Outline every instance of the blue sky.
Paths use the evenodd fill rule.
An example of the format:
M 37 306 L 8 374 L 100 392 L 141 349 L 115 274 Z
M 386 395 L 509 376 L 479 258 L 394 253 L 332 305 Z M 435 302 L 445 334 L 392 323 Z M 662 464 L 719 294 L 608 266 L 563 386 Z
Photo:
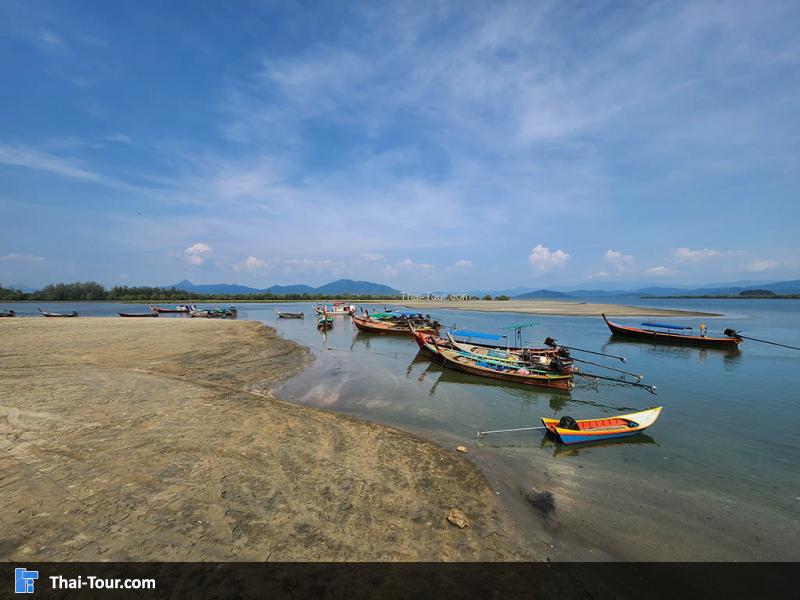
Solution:
M 0 283 L 37 286 L 49 282 L 93 279 L 106 284 L 170 284 L 186 277 L 197 283 L 234 282 L 262 287 L 278 283 L 322 283 L 341 277 L 368 279 L 408 290 L 663 284 L 799 278 L 800 102 L 800 6 L 797 2 L 381 3 L 197 2 L 7 2 L 0 3 L 0 112 Z

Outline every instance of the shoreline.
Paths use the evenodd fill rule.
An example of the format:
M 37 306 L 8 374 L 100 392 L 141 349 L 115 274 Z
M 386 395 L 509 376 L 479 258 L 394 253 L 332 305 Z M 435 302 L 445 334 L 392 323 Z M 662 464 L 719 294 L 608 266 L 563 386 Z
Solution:
M 666 309 L 613 304 L 577 302 L 558 300 L 527 300 L 491 301 L 481 300 L 479 301 L 428 301 L 402 302 L 399 306 L 411 308 L 466 310 L 482 312 L 499 312 L 556 316 L 593 316 L 600 317 L 603 312 L 608 316 L 623 317 L 673 316 L 698 317 L 718 317 L 722 314 L 678 309 Z
M 430 301 L 398 302 L 389 299 L 364 301 L 345 299 L 344 301 L 359 305 L 387 304 L 414 309 L 440 309 L 463 310 L 481 312 L 500 312 L 538 315 L 561 316 L 593 316 L 600 317 L 602 313 L 615 317 L 646 317 L 669 316 L 698 317 L 719 317 L 725 315 L 718 313 L 678 309 L 666 309 L 628 305 L 559 300 L 527 300 L 491 301 L 480 300 L 466 301 Z M 223 299 L 221 300 L 140 301 L 80 301 L 80 303 L 117 304 L 164 304 L 187 303 L 210 304 L 286 304 L 316 302 L 331 302 L 336 300 L 299 299 L 295 300 L 257 300 Z M 9 305 L 27 305 L 69 303 L 78 303 L 74 301 L 34 301 L 26 300 L 5 302 Z
M 134 320 L 95 318 L 77 321 L 17 319 L 1 322 L 6 366 L 0 377 L 0 466 L 5 474 L 0 519 L 8 524 L 0 541 L 0 559 L 75 561 L 118 560 L 538 560 L 544 558 L 520 543 L 510 518 L 481 470 L 466 457 L 404 431 L 331 411 L 310 408 L 275 398 L 270 389 L 310 364 L 310 351 L 258 322 L 204 320 Z M 472 524 L 460 530 L 444 520 L 448 509 L 461 507 Z

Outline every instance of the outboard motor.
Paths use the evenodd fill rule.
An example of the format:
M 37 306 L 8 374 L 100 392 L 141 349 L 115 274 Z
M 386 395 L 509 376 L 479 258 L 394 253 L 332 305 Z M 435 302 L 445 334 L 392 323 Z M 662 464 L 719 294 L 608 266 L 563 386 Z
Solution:
M 557 427 L 563 429 L 576 430 L 576 431 L 580 429 L 575 419 L 570 416 L 563 416 L 559 421 Z

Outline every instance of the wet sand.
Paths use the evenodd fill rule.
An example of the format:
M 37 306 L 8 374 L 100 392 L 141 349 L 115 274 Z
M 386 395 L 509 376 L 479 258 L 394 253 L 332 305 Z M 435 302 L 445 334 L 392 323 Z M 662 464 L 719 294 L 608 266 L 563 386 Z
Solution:
M 630 306 L 614 304 L 590 303 L 575 301 L 545 300 L 521 300 L 495 301 L 475 300 L 473 301 L 426 301 L 402 302 L 399 306 L 417 309 L 444 309 L 467 310 L 489 312 L 501 312 L 563 316 L 599 316 L 604 313 L 609 316 L 623 317 L 644 316 L 720 316 L 714 313 L 669 309 Z
M 298 373 L 311 361 L 308 351 L 257 322 L 176 319 L 15 319 L 0 321 L 0 520 L 0 560 L 74 561 L 131 560 L 215 561 L 318 560 L 540 560 L 515 536 L 513 522 L 478 469 L 463 456 L 391 428 L 329 412 L 279 401 L 267 391 L 278 381 Z M 472 524 L 460 530 L 445 521 L 447 511 L 460 506 Z

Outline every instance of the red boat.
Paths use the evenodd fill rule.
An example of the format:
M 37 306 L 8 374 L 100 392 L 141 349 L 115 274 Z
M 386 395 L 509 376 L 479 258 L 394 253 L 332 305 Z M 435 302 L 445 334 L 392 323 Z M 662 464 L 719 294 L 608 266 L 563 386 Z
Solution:
M 604 313 L 602 317 L 613 335 L 645 341 L 659 343 L 685 345 L 719 349 L 736 350 L 743 339 L 737 336 L 713 337 L 705 335 L 692 335 L 678 332 L 685 331 L 691 331 L 692 327 L 655 323 L 642 323 L 642 328 L 638 328 L 619 324 L 609 321 Z

